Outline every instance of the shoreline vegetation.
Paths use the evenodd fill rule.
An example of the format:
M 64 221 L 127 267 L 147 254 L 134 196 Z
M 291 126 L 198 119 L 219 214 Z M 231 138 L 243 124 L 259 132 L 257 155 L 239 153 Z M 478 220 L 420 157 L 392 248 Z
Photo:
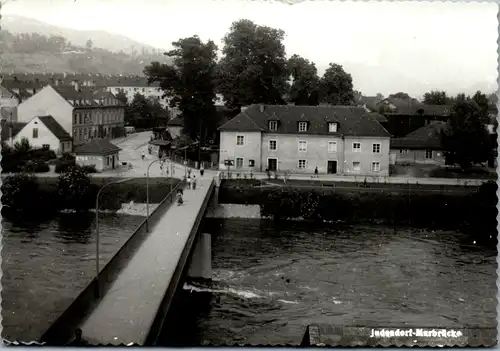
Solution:
M 58 213 L 66 213 L 95 212 L 97 191 L 104 185 L 122 179 L 115 177 L 91 177 L 81 167 L 73 167 L 57 178 L 39 177 L 26 173 L 17 174 L 4 178 L 2 184 L 2 215 L 16 217 L 20 215 L 27 215 L 31 218 L 41 217 L 46 218 Z M 99 198 L 99 212 L 108 212 L 141 215 L 146 203 L 146 178 L 135 178 L 124 182 L 112 185 L 101 191 Z M 152 210 L 169 194 L 171 182 L 173 189 L 180 181 L 173 178 L 156 177 L 149 179 L 149 202 Z
M 459 230 L 471 236 L 478 242 L 496 247 L 497 239 L 497 183 L 491 181 L 468 191 L 445 191 L 425 192 L 414 188 L 402 189 L 383 188 L 376 191 L 368 191 L 362 188 L 356 189 L 330 189 L 309 187 L 277 186 L 261 186 L 261 181 L 251 180 L 223 180 L 219 189 L 219 204 L 260 205 L 260 218 L 267 218 L 277 221 L 301 219 L 310 222 L 322 223 L 369 224 L 403 225 L 434 230 Z

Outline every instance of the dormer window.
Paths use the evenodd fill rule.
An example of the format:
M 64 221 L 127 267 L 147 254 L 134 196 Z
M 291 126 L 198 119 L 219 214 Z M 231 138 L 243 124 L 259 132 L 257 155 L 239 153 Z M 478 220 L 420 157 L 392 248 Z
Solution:
M 277 131 L 277 127 L 278 125 L 277 121 L 269 121 L 269 129 L 271 132 L 275 132 Z
M 331 123 L 328 123 L 328 129 L 330 133 L 334 133 L 337 132 L 337 123 L 333 122 L 329 122 Z
M 306 132 L 307 130 L 307 122 L 299 122 L 298 127 L 298 131 L 301 132 Z

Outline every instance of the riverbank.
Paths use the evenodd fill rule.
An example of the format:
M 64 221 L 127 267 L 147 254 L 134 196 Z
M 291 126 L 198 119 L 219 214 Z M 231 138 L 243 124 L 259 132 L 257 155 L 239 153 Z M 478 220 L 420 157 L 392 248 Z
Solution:
M 223 208 L 214 209 L 210 216 L 217 218 L 271 218 L 275 220 L 305 220 L 315 222 L 343 223 L 352 224 L 367 223 L 371 224 L 402 225 L 418 228 L 458 230 L 471 234 L 478 241 L 484 242 L 488 245 L 496 245 L 497 185 L 493 182 L 478 187 L 456 190 L 425 190 L 410 188 L 376 188 L 369 191 L 364 188 L 331 189 L 320 188 L 284 186 L 279 187 L 269 184 L 264 187 L 260 181 L 223 181 L 219 189 L 219 202 Z M 234 205 L 247 205 L 242 207 L 234 207 Z M 260 217 L 255 206 L 259 207 Z M 226 207 L 225 204 L 234 204 Z
M 99 196 L 99 211 L 106 211 L 144 216 L 147 199 L 147 184 L 148 182 L 146 178 L 133 178 L 117 184 L 113 184 L 102 190 Z M 32 205 L 28 212 L 30 216 L 40 216 L 44 217 L 49 216 L 57 212 L 68 211 L 59 192 L 58 178 L 44 177 L 33 177 L 34 184 L 28 183 L 23 184 L 30 187 L 29 192 L 24 189 L 17 193 L 26 193 L 22 195 L 29 196 Z M 180 181 L 174 178 L 156 177 L 154 178 L 149 178 L 149 204 L 159 204 Z M 87 204 L 86 208 L 95 209 L 97 193 L 102 186 L 123 179 L 118 177 L 97 177 L 89 176 L 90 180 L 90 185 L 88 194 L 85 198 Z M 10 208 L 4 207 L 1 212 L 7 216 L 12 215 L 16 212 L 15 208 Z M 5 197 L 6 192 L 3 184 L 2 191 Z M 138 204 L 144 204 L 139 207 Z

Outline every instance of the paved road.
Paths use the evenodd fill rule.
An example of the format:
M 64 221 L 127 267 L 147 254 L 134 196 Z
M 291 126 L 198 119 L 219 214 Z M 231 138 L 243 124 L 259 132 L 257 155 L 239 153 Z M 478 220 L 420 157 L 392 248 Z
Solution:
M 95 345 L 100 343 L 113 345 L 134 343 L 143 344 L 176 268 L 209 187 L 211 179 L 206 178 L 200 182 L 196 190 L 184 190 L 184 202 L 182 206 L 173 205 L 152 229 L 150 234 L 112 285 L 110 289 L 96 308 L 81 327 L 84 339 Z
M 113 140 L 122 150 L 120 153 L 120 162 L 126 162 L 132 165 L 133 169 L 124 168 L 93 174 L 94 177 L 107 177 L 111 176 L 128 177 L 145 177 L 148 166 L 152 161 L 157 159 L 157 156 L 149 155 L 147 150 L 151 132 L 132 133 L 128 137 Z M 404 176 L 402 177 L 366 177 L 368 182 L 376 182 L 394 184 L 417 184 L 444 185 L 479 185 L 487 181 L 479 179 L 461 179 L 439 178 L 420 178 Z M 356 182 L 360 183 L 364 181 L 364 176 L 319 175 L 319 177 L 313 180 L 310 174 L 293 174 L 289 179 L 296 180 L 305 180 L 345 182 Z M 150 177 L 168 176 L 160 170 L 160 165 L 158 162 L 150 167 Z M 172 176 L 176 178 L 182 178 L 186 172 L 186 168 L 182 165 L 178 164 L 174 164 L 174 172 Z M 256 179 L 268 179 L 268 175 L 263 172 L 255 172 L 253 176 Z M 213 170 L 205 170 L 206 177 L 218 177 L 219 171 Z M 57 177 L 58 174 L 51 172 L 38 174 L 36 176 Z M 192 169 L 194 173 L 199 177 L 199 170 Z M 143 151 L 146 156 L 145 160 L 141 159 Z M 236 177 L 236 172 L 232 171 L 233 177 Z

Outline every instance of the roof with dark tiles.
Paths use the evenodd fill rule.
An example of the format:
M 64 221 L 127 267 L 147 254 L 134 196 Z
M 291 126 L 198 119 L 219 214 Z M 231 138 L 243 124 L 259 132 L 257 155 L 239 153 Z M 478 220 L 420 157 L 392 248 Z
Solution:
M 390 97 L 380 101 L 377 105 L 378 108 L 382 107 L 387 102 L 395 106 L 397 108 L 393 111 L 384 111 L 384 114 L 413 115 L 432 116 L 447 116 L 451 114 L 452 110 L 452 106 L 446 105 L 432 105 L 424 104 L 415 99 L 402 99 Z
M 390 135 L 374 116 L 361 107 L 343 106 L 303 106 L 281 105 L 251 105 L 218 129 L 222 131 L 259 131 L 270 133 L 269 126 L 269 121 L 278 121 L 278 127 L 277 131 L 271 133 L 287 134 L 334 135 L 376 137 L 390 137 Z M 298 123 L 302 121 L 308 122 L 308 127 L 307 132 L 298 132 Z M 328 123 L 337 121 L 338 125 L 337 132 L 332 133 L 328 131 Z
M 114 99 L 115 104 L 111 106 L 124 106 L 124 104 L 120 101 L 110 92 L 100 88 L 88 87 L 81 87 L 77 90 L 74 86 L 50 86 L 57 92 L 65 99 L 76 107 L 78 108 L 93 107 L 99 107 L 108 106 L 108 103 L 104 103 L 102 104 L 95 101 L 96 100 Z M 73 104 L 73 101 L 82 101 L 82 104 L 77 103 Z
M 95 139 L 85 144 L 80 146 L 75 149 L 75 154 L 98 155 L 104 155 L 118 152 L 122 149 L 113 144 L 109 141 L 105 139 Z
M 64 129 L 52 116 L 48 115 L 49 116 L 38 116 L 38 117 L 42 123 L 44 123 L 47 128 L 61 141 L 63 141 L 72 140 L 71 136 Z
M 390 147 L 397 149 L 429 149 L 438 150 L 442 149 L 441 140 L 441 133 L 445 130 L 447 126 L 447 122 L 437 121 L 433 121 L 425 126 L 418 129 L 402 138 L 395 138 L 391 139 Z

